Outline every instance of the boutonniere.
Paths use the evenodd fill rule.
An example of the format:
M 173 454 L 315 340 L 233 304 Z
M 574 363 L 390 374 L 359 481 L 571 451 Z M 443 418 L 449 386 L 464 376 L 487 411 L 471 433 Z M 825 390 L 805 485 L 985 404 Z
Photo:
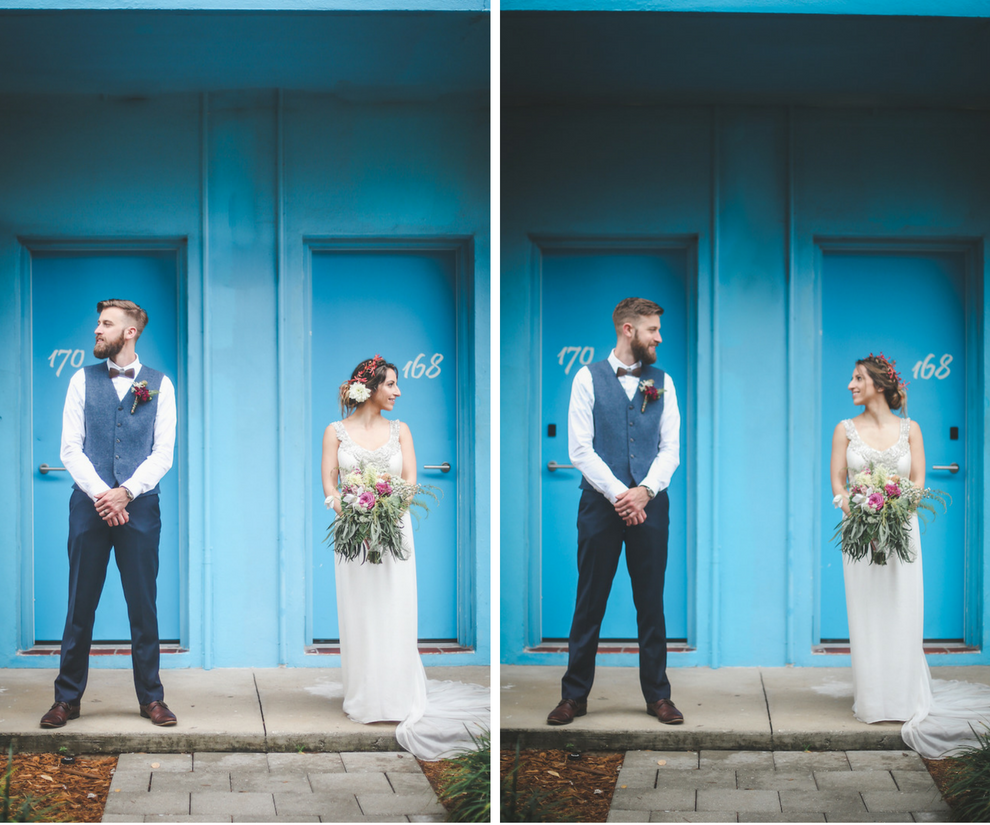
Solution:
M 640 382 L 639 386 L 639 390 L 644 396 L 643 404 L 641 409 L 641 413 L 645 413 L 647 405 L 650 401 L 656 401 L 665 390 L 662 388 L 658 390 L 654 385 L 653 379 L 648 379 Z
M 139 403 L 150 401 L 153 396 L 159 394 L 160 390 L 150 390 L 146 387 L 148 383 L 145 379 L 144 381 L 136 382 L 132 385 L 131 390 L 135 397 L 130 414 L 134 414 Z

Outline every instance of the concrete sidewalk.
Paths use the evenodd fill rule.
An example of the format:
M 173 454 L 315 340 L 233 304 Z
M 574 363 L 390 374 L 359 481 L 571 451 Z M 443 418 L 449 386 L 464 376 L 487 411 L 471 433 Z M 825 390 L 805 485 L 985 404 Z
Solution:
M 11 740 L 18 752 L 50 752 L 64 745 L 74 753 L 123 753 L 141 751 L 149 753 L 238 752 L 292 752 L 302 750 L 324 752 L 398 751 L 393 722 L 364 725 L 351 722 L 342 711 L 343 690 L 339 668 L 179 669 L 162 671 L 166 702 L 180 720 L 174 728 L 156 728 L 139 714 L 130 670 L 91 669 L 88 687 L 82 703 L 81 716 L 60 729 L 42 730 L 38 722 L 53 700 L 54 669 L 0 669 L 0 746 L 5 752 Z M 491 684 L 489 667 L 428 667 L 428 679 Z
M 667 671 L 672 684 L 672 699 L 685 716 L 685 724 L 675 726 L 662 725 L 646 714 L 636 668 L 598 667 L 587 715 L 562 728 L 546 725 L 546 716 L 559 700 L 563 667 L 501 666 L 501 747 L 514 747 L 517 741 L 525 748 L 561 748 L 571 744 L 577 749 L 691 751 L 708 750 L 788 751 L 817 750 L 898 750 L 906 748 L 900 736 L 900 723 L 861 724 L 852 716 L 853 679 L 850 668 L 678 668 Z M 933 677 L 990 683 L 990 666 L 933 668 Z

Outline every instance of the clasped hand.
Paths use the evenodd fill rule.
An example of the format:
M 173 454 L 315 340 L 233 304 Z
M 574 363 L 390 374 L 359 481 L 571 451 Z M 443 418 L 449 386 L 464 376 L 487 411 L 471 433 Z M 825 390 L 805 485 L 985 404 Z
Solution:
M 627 526 L 633 526 L 644 523 L 646 519 L 645 507 L 651 501 L 645 488 L 638 486 L 624 491 L 618 495 L 614 506 L 616 511 Z
M 123 488 L 117 487 L 108 490 L 95 499 L 95 508 L 100 517 L 111 526 L 119 526 L 129 522 L 129 516 L 125 508 L 130 500 Z

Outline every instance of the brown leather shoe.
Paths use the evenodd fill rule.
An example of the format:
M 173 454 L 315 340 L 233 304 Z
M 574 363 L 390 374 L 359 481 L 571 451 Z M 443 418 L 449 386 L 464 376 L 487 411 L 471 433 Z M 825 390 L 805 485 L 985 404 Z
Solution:
M 677 709 L 671 700 L 667 699 L 661 699 L 655 702 L 647 703 L 647 712 L 651 715 L 657 717 L 661 723 L 673 725 L 682 724 L 684 720 L 683 714 Z
M 43 715 L 40 722 L 41 728 L 56 728 L 63 727 L 69 719 L 77 719 L 80 715 L 80 703 L 72 704 L 58 701 L 53 704 L 48 712 Z
M 140 705 L 140 712 L 142 717 L 150 718 L 153 724 L 157 726 L 172 726 L 177 724 L 177 719 L 175 715 L 163 701 L 155 701 L 145 705 Z
M 587 711 L 587 700 L 582 700 L 562 699 L 547 718 L 547 723 L 551 725 L 563 725 L 570 724 L 574 718 L 586 715 Z

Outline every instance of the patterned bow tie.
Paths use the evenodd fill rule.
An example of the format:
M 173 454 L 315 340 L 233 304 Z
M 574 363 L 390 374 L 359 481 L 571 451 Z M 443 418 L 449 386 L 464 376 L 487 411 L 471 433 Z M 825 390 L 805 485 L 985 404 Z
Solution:
M 135 370 L 133 368 L 129 368 L 122 370 L 111 367 L 109 370 L 109 374 L 111 379 L 121 376 L 128 378 L 134 378 L 135 374 Z
M 630 369 L 619 367 L 617 370 L 617 377 L 621 377 L 625 375 L 629 375 L 639 377 L 641 373 L 641 367 L 638 367 Z

